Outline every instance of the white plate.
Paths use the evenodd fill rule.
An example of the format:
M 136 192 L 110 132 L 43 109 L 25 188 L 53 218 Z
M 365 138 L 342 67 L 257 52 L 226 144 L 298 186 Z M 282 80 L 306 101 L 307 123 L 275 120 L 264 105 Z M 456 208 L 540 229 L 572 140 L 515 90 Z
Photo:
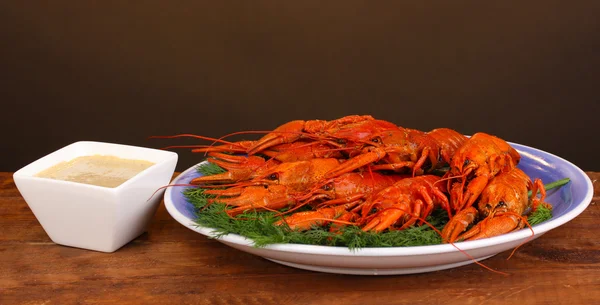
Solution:
M 546 232 L 571 220 L 584 211 L 593 198 L 593 187 L 591 181 L 583 171 L 568 161 L 543 151 L 514 143 L 510 143 L 522 156 L 519 167 L 531 177 L 540 178 L 546 183 L 569 177 L 571 182 L 557 190 L 549 192 L 547 201 L 553 205 L 553 219 L 532 227 L 535 235 L 531 237 L 531 230 L 525 229 L 495 237 L 473 241 L 461 242 L 454 244 L 470 255 L 468 256 L 450 244 L 410 247 L 365 248 L 353 251 L 345 247 L 337 247 L 294 244 L 276 244 L 261 248 L 254 247 L 252 241 L 236 234 L 229 234 L 221 237 L 216 240 L 236 249 L 257 255 L 278 263 L 292 267 L 315 271 L 344 274 L 383 275 L 420 273 L 452 268 L 472 263 L 476 260 L 482 260 L 504 251 L 512 249 L 526 241 L 538 238 Z M 212 228 L 200 227 L 195 224 L 193 206 L 187 202 L 181 193 L 186 187 L 171 187 L 165 192 L 164 201 L 168 212 L 181 224 L 192 230 L 209 237 L 215 237 Z M 191 178 L 198 176 L 194 166 L 188 169 L 176 178 L 172 184 L 188 183 Z

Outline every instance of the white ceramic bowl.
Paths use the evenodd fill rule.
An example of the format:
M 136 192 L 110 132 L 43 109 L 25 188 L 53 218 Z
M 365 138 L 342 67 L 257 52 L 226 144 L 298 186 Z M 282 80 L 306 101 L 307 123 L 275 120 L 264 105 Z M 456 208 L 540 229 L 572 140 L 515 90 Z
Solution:
M 143 233 L 160 202 L 163 190 L 152 196 L 157 189 L 169 183 L 174 172 L 178 157 L 177 153 L 140 147 L 108 143 L 82 141 L 74 143 L 52 153 L 26 166 L 13 174 L 15 184 L 36 217 L 53 242 L 63 245 L 105 252 L 113 252 Z M 34 177 L 37 173 L 63 161 L 68 161 L 80 156 L 97 155 L 95 154 L 116 156 L 121 158 L 147 160 L 155 164 L 139 173 L 119 186 L 112 188 L 46 178 Z

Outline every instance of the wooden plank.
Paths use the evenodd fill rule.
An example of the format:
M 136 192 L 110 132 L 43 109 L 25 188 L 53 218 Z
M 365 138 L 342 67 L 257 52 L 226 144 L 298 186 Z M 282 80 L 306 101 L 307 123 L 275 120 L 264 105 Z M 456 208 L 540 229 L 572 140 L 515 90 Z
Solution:
M 504 304 L 510 302 L 525 304 L 592 304 L 600 301 L 600 243 L 597 232 L 600 210 L 598 206 L 600 173 L 588 173 L 594 181 L 595 197 L 590 207 L 574 220 L 523 246 L 509 261 L 507 251 L 485 261 L 486 265 L 511 275 L 503 276 L 491 273 L 474 264 L 454 269 L 422 274 L 398 276 L 352 276 L 312 272 L 283 266 L 231 248 L 193 232 L 175 222 L 161 205 L 148 231 L 115 253 L 109 254 L 61 246 L 52 243 L 14 187 L 9 173 L 0 173 L 0 300 L 0 304 L 71 304 L 75 303 L 98 304 L 172 303 L 187 304 L 346 304 L 365 303 L 400 304 L 405 302 L 435 304 Z

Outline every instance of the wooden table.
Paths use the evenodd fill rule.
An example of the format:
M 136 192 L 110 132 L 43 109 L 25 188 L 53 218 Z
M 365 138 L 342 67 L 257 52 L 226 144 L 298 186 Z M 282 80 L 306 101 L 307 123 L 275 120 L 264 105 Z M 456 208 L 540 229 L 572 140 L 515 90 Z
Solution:
M 600 189 L 600 173 L 588 173 L 594 182 L 595 196 L 590 206 L 577 218 L 520 248 L 514 257 L 507 261 L 508 251 L 485 261 L 486 266 L 511 274 L 507 276 L 494 274 L 474 264 L 453 269 L 422 274 L 395 276 L 355 276 L 320 273 L 291 268 L 236 250 L 191 231 L 173 220 L 161 204 L 147 232 L 115 253 L 109 254 L 55 245 L 48 237 L 20 195 L 13 182 L 11 173 L 0 173 L 0 304 L 132 304 L 136 303 L 213 304 L 398 304 L 406 303 L 449 304 L 600 304 L 600 208 L 598 204 Z

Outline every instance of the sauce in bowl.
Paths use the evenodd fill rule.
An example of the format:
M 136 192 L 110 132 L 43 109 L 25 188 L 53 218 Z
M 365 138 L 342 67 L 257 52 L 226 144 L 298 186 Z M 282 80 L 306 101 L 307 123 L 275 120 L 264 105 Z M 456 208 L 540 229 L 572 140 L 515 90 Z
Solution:
M 91 156 L 84 156 L 78 157 L 69 161 L 62 162 L 40 172 L 35 175 L 37 177 L 47 178 L 81 183 L 112 188 L 117 187 L 137 174 L 155 164 L 146 160 L 126 159 L 113 156 L 103 155 L 93 155 Z

